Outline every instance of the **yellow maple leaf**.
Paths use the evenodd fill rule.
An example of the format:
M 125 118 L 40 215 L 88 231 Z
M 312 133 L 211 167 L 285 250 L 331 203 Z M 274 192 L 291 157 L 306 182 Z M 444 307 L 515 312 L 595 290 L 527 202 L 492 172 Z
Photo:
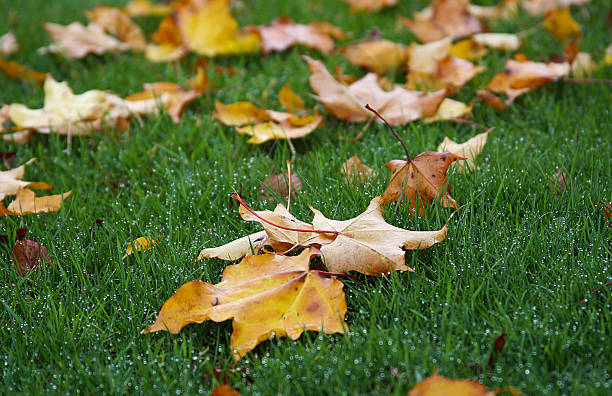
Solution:
M 221 283 L 215 284 L 195 280 L 184 284 L 163 306 L 155 323 L 141 332 L 148 333 L 164 330 L 177 334 L 186 324 L 201 323 L 207 320 L 218 322 L 233 319 L 233 333 L 231 339 L 232 350 L 236 361 L 261 342 L 276 336 L 287 336 L 295 340 L 306 330 L 321 331 L 328 334 L 345 332 L 348 328 L 344 320 L 347 308 L 342 282 L 326 276 L 319 271 L 309 270 L 310 259 L 320 255 L 317 249 L 313 248 L 304 251 L 298 256 L 286 256 L 275 254 L 267 254 L 246 257 L 238 264 L 229 266 L 224 270 Z

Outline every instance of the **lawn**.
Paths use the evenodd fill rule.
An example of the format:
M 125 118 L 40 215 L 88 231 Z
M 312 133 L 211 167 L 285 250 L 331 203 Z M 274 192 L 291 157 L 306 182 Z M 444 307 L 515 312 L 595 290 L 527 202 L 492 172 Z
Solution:
M 179 335 L 139 333 L 154 321 L 163 303 L 184 283 L 196 279 L 217 283 L 227 262 L 216 259 L 195 262 L 198 252 L 259 230 L 257 224 L 243 222 L 230 195 L 234 188 L 255 210 L 274 209 L 275 201 L 258 199 L 261 180 L 272 173 L 281 173 L 292 153 L 286 140 L 254 145 L 212 117 L 215 99 L 225 103 L 246 100 L 262 106 L 276 107 L 278 91 L 286 82 L 313 107 L 305 54 L 358 77 L 366 74 L 337 52 L 329 56 L 301 47 L 278 53 L 210 58 L 205 67 L 213 87 L 189 106 L 177 125 L 165 114 L 132 121 L 128 130 L 108 129 L 83 137 L 36 134 L 26 146 L 0 141 L 0 151 L 17 151 L 17 166 L 35 156 L 38 162 L 28 167 L 24 180 L 42 180 L 55 187 L 54 192 L 74 191 L 59 212 L 0 219 L 0 234 L 14 235 L 17 228 L 29 228 L 28 236 L 47 247 L 54 259 L 49 269 L 19 276 L 12 265 L 9 245 L 0 245 L 0 365 L 2 394 L 188 394 L 207 393 L 224 379 L 243 394 L 402 394 L 438 369 L 444 377 L 477 379 L 491 389 L 509 385 L 526 394 L 602 395 L 611 393 L 612 301 L 609 287 L 591 296 L 590 292 L 611 280 L 611 225 L 596 202 L 612 202 L 612 117 L 611 84 L 556 82 L 524 94 L 506 111 L 496 111 L 479 101 L 474 105 L 472 121 L 494 129 L 473 173 L 448 172 L 453 194 L 461 209 L 450 221 L 446 240 L 427 250 L 407 252 L 406 261 L 415 271 L 376 277 L 360 275 L 360 282 L 344 277 L 349 333 L 340 336 L 306 332 L 298 341 L 279 337 L 263 343 L 235 364 L 229 345 L 231 321 L 187 326 Z M 293 168 L 304 188 L 292 196 L 292 214 L 307 222 L 313 218 L 308 203 L 333 219 L 350 219 L 363 211 L 372 197 L 382 194 L 390 177 L 384 163 L 405 157 L 402 147 L 383 124 L 347 123 L 328 115 L 321 127 L 305 138 L 293 141 L 297 154 Z M 78 61 L 35 52 L 50 41 L 42 22 L 87 22 L 83 13 L 101 2 L 93 0 L 0 0 L 0 36 L 14 24 L 21 50 L 11 58 L 69 83 L 77 93 L 92 89 L 108 89 L 123 96 L 142 90 L 142 83 L 160 81 L 184 82 L 192 76 L 200 58 L 192 54 L 179 62 L 153 64 L 137 53 L 90 55 Z M 235 2 L 233 13 L 240 25 L 265 24 L 283 14 L 299 22 L 326 20 L 352 33 L 338 42 L 339 46 L 364 37 L 376 27 L 386 39 L 409 43 L 416 37 L 396 20 L 426 6 L 428 1 L 408 1 L 374 14 L 351 14 L 344 3 L 334 0 L 293 1 L 259 0 Z M 412 155 L 435 149 L 446 135 L 461 143 L 481 131 L 472 126 L 450 122 L 416 122 L 396 128 Z M 580 49 L 601 59 L 612 38 L 609 16 L 612 6 L 607 0 L 593 0 L 591 4 L 571 9 L 583 31 Z M 386 220 L 392 225 L 412 230 L 441 229 L 453 211 L 435 204 L 428 216 L 411 216 L 406 206 L 387 206 Z M 32 108 L 42 106 L 43 88 L 33 83 L 13 80 L 0 73 L 0 103 L 24 103 Z M 494 50 L 480 62 L 489 68 L 451 97 L 468 102 L 503 66 L 509 54 Z M 377 173 L 370 183 L 357 189 L 347 185 L 339 171 L 343 163 L 355 153 Z M 520 50 L 533 60 L 564 49 L 546 30 L 535 28 Z M 515 19 L 490 23 L 492 32 L 516 32 L 531 28 L 542 20 L 522 13 Z M 128 242 L 145 235 L 161 237 L 157 248 L 122 259 Z M 572 180 L 568 189 L 559 192 L 548 178 L 562 167 Z M 506 344 L 491 369 L 486 366 L 496 337 L 506 333 Z M 148 34 L 154 32 L 161 18 L 149 17 L 135 19 Z M 612 80 L 612 67 L 602 67 L 591 77 Z M 219 73 L 217 65 L 235 68 L 236 74 Z M 404 77 L 400 70 L 386 76 L 401 83 Z M 106 0 L 102 3 L 119 6 L 126 1 Z M 104 222 L 89 232 L 97 218 Z M 362 139 L 350 141 L 364 131 Z

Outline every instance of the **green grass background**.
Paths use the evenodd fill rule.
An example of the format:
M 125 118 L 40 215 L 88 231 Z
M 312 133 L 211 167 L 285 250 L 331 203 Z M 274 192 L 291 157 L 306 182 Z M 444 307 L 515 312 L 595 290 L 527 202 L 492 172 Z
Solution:
M 604 288 L 581 306 L 578 302 L 611 277 L 611 227 L 593 201 L 611 201 L 612 106 L 610 85 L 553 83 L 523 96 L 507 111 L 496 112 L 482 103 L 475 104 L 473 121 L 496 128 L 477 162 L 480 170 L 472 174 L 448 173 L 461 213 L 451 220 L 447 239 L 429 250 L 407 253 L 407 263 L 417 272 L 345 281 L 350 334 L 329 336 L 307 331 L 297 342 L 284 338 L 264 342 L 234 366 L 229 347 L 231 322 L 190 325 L 178 335 L 138 333 L 154 320 L 161 306 L 183 283 L 197 279 L 218 283 L 226 261 L 193 262 L 201 248 L 219 245 L 259 229 L 242 221 L 229 197 L 233 187 L 256 209 L 272 209 L 274 201 L 257 202 L 260 181 L 271 173 L 280 173 L 291 153 L 286 142 L 246 145 L 246 139 L 212 118 L 214 99 L 229 103 L 243 99 L 279 110 L 276 93 L 287 82 L 313 106 L 303 54 L 322 60 L 331 71 L 338 64 L 346 73 L 365 74 L 337 53 L 324 58 L 316 52 L 300 47 L 282 53 L 212 58 L 206 69 L 215 88 L 191 104 L 177 125 L 168 116 L 146 117 L 143 126 L 133 121 L 128 131 L 108 130 L 70 140 L 58 135 L 37 135 L 25 146 L 0 141 L 0 150 L 16 150 L 19 164 L 35 156 L 39 161 L 27 169 L 25 180 L 44 181 L 56 187 L 55 192 L 74 191 L 58 213 L 0 218 L 0 233 L 12 234 L 22 226 L 55 257 L 51 269 L 21 277 L 14 271 L 8 246 L 0 246 L 0 393 L 7 394 L 181 394 L 206 393 L 219 383 L 212 370 L 223 369 L 230 383 L 245 394 L 403 394 L 437 368 L 446 377 L 476 379 L 493 388 L 510 385 L 527 394 L 610 394 L 611 292 Z M 405 157 L 401 147 L 383 126 L 373 123 L 357 143 L 346 141 L 359 134 L 365 124 L 350 124 L 327 117 L 323 126 L 304 139 L 294 141 L 298 156 L 293 169 L 305 186 L 291 201 L 295 216 L 310 222 L 309 203 L 333 219 L 348 219 L 362 212 L 371 198 L 382 193 L 389 177 L 384 163 Z M 86 21 L 84 12 L 100 2 L 92 0 L 0 0 L 0 35 L 13 24 L 22 50 L 10 58 L 69 82 L 76 92 L 103 88 L 124 95 L 139 91 L 143 83 L 163 80 L 184 83 L 193 73 L 198 60 L 193 54 L 179 63 L 149 64 L 140 53 L 109 54 L 70 61 L 58 55 L 36 55 L 36 49 L 50 42 L 42 22 Z M 350 32 L 340 45 L 366 36 L 369 29 L 378 28 L 385 38 L 407 43 L 415 39 L 395 18 L 425 7 L 425 1 L 409 1 L 375 14 L 350 14 L 346 5 L 337 0 L 292 1 L 237 1 L 233 11 L 241 26 L 267 23 L 284 13 L 299 22 L 327 20 Z M 436 148 L 445 135 L 462 142 L 480 131 L 462 124 L 417 122 L 397 128 L 413 155 Z M 607 0 L 572 9 L 584 32 L 581 48 L 599 60 L 612 40 Z M 393 225 L 416 230 L 440 229 L 452 211 L 436 206 L 429 217 L 410 217 L 406 208 L 388 208 L 387 218 Z M 42 106 L 42 87 L 0 76 L 0 102 Z M 355 190 L 344 183 L 338 169 L 354 153 L 379 174 L 368 186 Z M 481 62 L 489 68 L 452 97 L 469 101 L 511 55 L 494 51 Z M 520 51 L 536 59 L 564 48 L 543 29 L 528 37 Z M 163 236 L 158 249 L 121 259 L 128 241 L 145 235 Z M 541 21 L 523 13 L 516 19 L 489 24 L 493 31 L 514 32 L 526 29 Z M 485 366 L 494 340 L 506 332 L 506 345 L 493 370 L 475 374 L 474 366 Z M 562 166 L 574 182 L 569 190 L 559 194 L 549 188 L 548 177 Z M 149 35 L 154 31 L 160 18 L 136 19 Z M 236 75 L 216 74 L 215 65 L 236 67 Z M 612 67 L 596 71 L 595 77 L 612 79 Z M 105 224 L 92 235 L 88 228 L 100 217 Z M 399 70 L 388 76 L 401 83 L 403 76 Z M 106 0 L 104 4 L 121 5 L 126 2 Z

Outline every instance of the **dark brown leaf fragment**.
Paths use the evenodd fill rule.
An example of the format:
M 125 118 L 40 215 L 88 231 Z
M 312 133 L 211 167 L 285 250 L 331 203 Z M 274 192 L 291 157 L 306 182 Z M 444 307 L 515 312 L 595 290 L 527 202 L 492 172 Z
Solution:
M 38 268 L 51 262 L 52 258 L 47 249 L 43 246 L 32 240 L 17 240 L 13 249 L 12 257 L 16 271 L 21 276 L 26 276 L 27 272 L 38 270 Z

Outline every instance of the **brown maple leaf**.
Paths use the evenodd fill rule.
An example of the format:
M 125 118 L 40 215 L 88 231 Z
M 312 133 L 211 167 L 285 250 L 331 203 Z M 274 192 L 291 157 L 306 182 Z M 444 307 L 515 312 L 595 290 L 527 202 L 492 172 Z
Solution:
M 509 59 L 506 63 L 506 69 L 502 72 L 495 75 L 484 89 L 490 93 L 479 93 L 479 96 L 485 100 L 494 107 L 498 108 L 501 107 L 498 101 L 491 97 L 492 93 L 502 93 L 506 94 L 508 98 L 505 102 L 505 106 L 509 105 L 519 96 L 533 89 L 548 83 L 556 81 L 568 75 L 570 71 L 570 62 L 554 63 L 546 63 L 536 62 L 524 59 L 517 60 Z
M 240 202 L 240 213 L 244 220 L 260 222 L 270 238 L 279 242 L 294 244 L 295 247 L 302 246 L 320 245 L 326 267 L 333 272 L 344 272 L 355 271 L 370 275 L 379 275 L 393 271 L 413 270 L 406 266 L 403 249 L 412 250 L 428 248 L 445 239 L 447 225 L 436 231 L 411 231 L 392 226 L 384 221 L 383 206 L 395 196 L 375 197 L 365 211 L 353 219 L 342 221 L 328 219 L 319 211 L 310 207 L 314 214 L 313 225 L 304 223 L 296 219 L 288 213 L 282 214 L 266 211 L 254 211 L 235 193 L 233 197 Z
M 94 23 L 102 27 L 105 31 L 109 32 L 115 36 L 120 40 L 128 44 L 131 49 L 137 51 L 143 51 L 146 45 L 146 39 L 141 29 L 123 12 L 120 9 L 108 6 L 97 6 L 94 10 L 86 12 L 86 16 Z
M 397 4 L 398 0 L 342 0 L 346 3 L 350 5 L 351 10 L 358 11 L 365 11 L 372 12 L 377 11 L 385 7 L 389 7 Z
M 483 31 L 483 27 L 480 21 L 468 11 L 468 1 L 464 0 L 434 0 L 428 8 L 418 13 L 414 20 L 403 17 L 400 19 L 407 27 L 411 29 L 420 40 L 425 43 L 439 40 L 449 36 L 453 39 L 469 36 Z
M 321 248 L 327 270 L 334 272 L 342 272 L 355 271 L 369 275 L 379 275 L 395 271 L 414 270 L 405 265 L 405 250 L 418 250 L 428 248 L 444 240 L 447 232 L 447 225 L 436 231 L 411 231 L 396 227 L 387 223 L 384 218 L 384 206 L 394 196 L 379 196 L 372 199 L 369 205 L 363 213 L 352 219 L 341 221 L 328 219 L 319 211 L 311 207 L 315 215 L 313 221 L 313 228 L 337 231 L 337 235 L 325 234 L 320 237 L 324 242 Z
M 226 267 L 220 283 L 214 285 L 203 281 L 194 281 L 184 284 L 163 306 L 154 324 L 144 329 L 142 334 L 164 330 L 177 334 L 186 324 L 201 323 L 207 320 L 218 322 L 233 319 L 233 333 L 231 339 L 232 350 L 236 361 L 261 342 L 275 336 L 287 336 L 295 340 L 306 330 L 322 331 L 327 334 L 344 333 L 348 328 L 344 320 L 347 308 L 343 288 L 343 283 L 318 271 L 309 270 L 310 260 L 321 253 L 312 248 L 303 251 L 299 256 L 287 256 L 275 254 L 267 254 L 247 257 L 238 264 Z
M 285 17 L 280 17 L 271 22 L 269 26 L 258 26 L 247 28 L 246 31 L 253 32 L 259 35 L 264 53 L 268 53 L 274 51 L 283 51 L 298 44 L 301 44 L 318 50 L 325 54 L 330 53 L 334 47 L 334 43 L 333 36 L 338 38 L 342 36 L 342 31 L 338 28 L 328 24 L 319 22 L 311 23 L 307 25 L 303 24 L 297 24 L 289 18 Z
M 380 118 L 389 128 L 402 145 L 408 161 L 398 160 L 389 161 L 386 166 L 392 174 L 388 185 L 384 192 L 384 196 L 393 196 L 395 201 L 408 201 L 410 211 L 417 206 L 420 214 L 435 200 L 440 200 L 443 207 L 451 207 L 458 210 L 457 202 L 450 196 L 450 186 L 447 181 L 446 174 L 449 166 L 456 160 L 465 160 L 465 158 L 450 152 L 441 153 L 429 151 L 424 152 L 411 159 L 406 147 L 395 131 L 378 112 L 367 105 L 366 108 Z
M 21 180 L 25 173 L 25 167 L 35 161 L 34 157 L 24 164 L 16 168 L 5 171 L 0 171 L 0 201 L 2 201 L 5 197 L 15 195 L 23 188 L 28 187 L 38 189 L 52 189 L 53 187 L 43 182 L 30 182 Z
M 436 91 L 428 94 L 416 91 L 409 91 L 397 85 L 393 86 L 392 91 L 385 91 L 379 86 L 377 74 L 369 73 L 361 79 L 348 86 L 343 85 L 334 79 L 321 62 L 304 56 L 309 66 L 310 74 L 310 85 L 317 95 L 317 99 L 337 118 L 353 122 L 370 120 L 371 114 L 363 107 L 368 103 L 377 108 L 391 125 L 400 125 L 421 118 L 435 115 L 446 94 L 445 90 Z

